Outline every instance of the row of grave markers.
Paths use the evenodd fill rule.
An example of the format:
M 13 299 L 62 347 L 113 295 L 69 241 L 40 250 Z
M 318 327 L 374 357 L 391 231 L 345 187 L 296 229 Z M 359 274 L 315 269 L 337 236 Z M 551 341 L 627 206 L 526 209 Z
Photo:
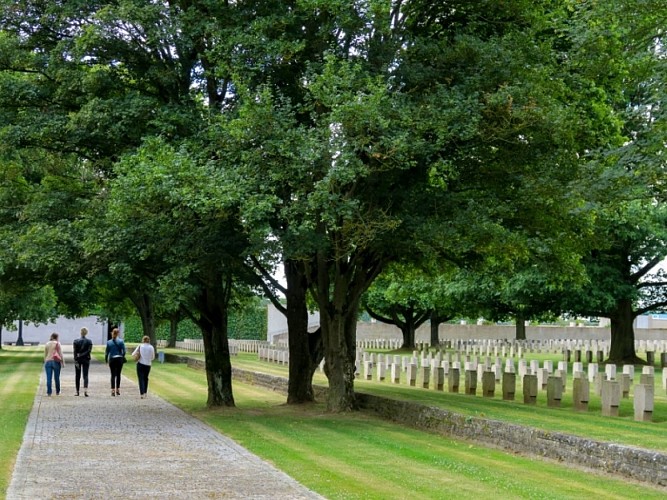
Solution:
M 490 356 L 482 363 L 478 363 L 475 356 L 466 356 L 463 362 L 461 353 L 430 353 L 419 356 L 416 350 L 412 356 L 388 355 L 357 351 L 356 375 L 368 380 L 384 381 L 388 378 L 393 383 L 400 384 L 404 372 L 407 383 L 414 387 L 419 379 L 421 388 L 444 391 L 446 385 L 448 392 L 461 393 L 460 381 L 463 375 L 463 394 L 476 395 L 479 386 L 484 397 L 495 397 L 496 384 L 501 383 L 502 400 L 515 400 L 517 375 L 522 382 L 524 404 L 536 404 L 539 390 L 546 391 L 548 407 L 559 407 L 567 387 L 568 365 L 567 361 L 559 361 L 555 370 L 553 360 L 544 360 L 541 367 L 539 361 L 519 359 L 517 364 L 510 358 L 505 360 L 504 366 L 499 356 L 492 362 Z M 602 414 L 606 416 L 618 416 L 621 398 L 629 398 L 634 378 L 635 365 L 624 365 L 622 373 L 617 373 L 617 365 L 610 364 L 604 365 L 604 372 L 600 372 L 598 363 L 589 363 L 585 372 L 583 362 L 573 362 L 573 409 L 587 412 L 591 386 L 601 398 Z M 636 420 L 651 421 L 654 403 L 654 367 L 644 366 L 639 383 L 634 385 L 633 398 Z M 260 360 L 282 364 L 289 364 L 289 354 L 285 349 L 260 348 L 258 355 Z M 667 390 L 667 370 L 663 370 L 662 380 L 663 390 Z M 319 367 L 323 372 L 323 361 Z
M 427 343 L 417 343 L 416 347 L 419 352 L 424 352 L 434 349 L 438 350 L 449 349 L 466 355 L 497 356 L 513 358 L 535 353 L 562 353 L 565 361 L 581 361 L 601 363 L 609 354 L 610 345 L 608 341 L 598 340 L 513 340 L 468 339 L 470 340 L 444 340 L 437 346 L 432 347 Z M 636 340 L 635 345 L 635 351 L 646 355 L 648 364 L 652 364 L 659 358 L 662 366 L 667 366 L 667 340 Z M 392 350 L 401 348 L 402 341 L 397 339 L 367 339 L 356 342 L 358 350 Z

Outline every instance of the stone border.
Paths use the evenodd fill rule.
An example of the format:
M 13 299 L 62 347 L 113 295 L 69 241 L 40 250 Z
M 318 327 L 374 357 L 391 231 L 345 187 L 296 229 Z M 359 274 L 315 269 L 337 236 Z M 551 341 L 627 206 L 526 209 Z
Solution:
M 439 408 L 416 403 L 391 399 L 364 393 L 356 392 L 357 400 L 361 409 L 373 412 L 381 418 L 419 429 L 467 439 L 481 444 L 527 455 L 538 456 L 601 471 L 617 476 L 621 476 L 663 487 L 667 486 L 667 454 L 659 452 L 599 441 L 561 433 L 547 431 L 494 420 L 462 415 Z M 288 386 L 287 378 L 233 368 L 232 375 L 235 380 L 286 394 Z M 313 386 L 317 398 L 326 398 L 327 387 Z M 204 361 L 188 359 L 188 367 L 204 369 Z

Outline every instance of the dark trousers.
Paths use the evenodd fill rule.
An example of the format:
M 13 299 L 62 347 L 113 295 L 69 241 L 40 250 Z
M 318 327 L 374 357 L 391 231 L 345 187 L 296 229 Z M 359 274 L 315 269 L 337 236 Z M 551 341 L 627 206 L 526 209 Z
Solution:
M 121 377 L 121 373 L 123 365 L 122 358 L 120 357 L 114 357 L 109 359 L 109 364 L 111 375 L 111 389 L 119 389 L 120 385 Z
M 75 380 L 76 392 L 78 393 L 80 389 L 80 381 L 82 375 L 83 377 L 84 390 L 88 388 L 89 361 L 82 362 L 80 361 L 75 364 Z
M 151 370 L 151 366 L 140 363 L 137 363 L 137 374 L 140 393 L 142 395 L 146 394 L 147 392 L 149 378 L 149 374 Z

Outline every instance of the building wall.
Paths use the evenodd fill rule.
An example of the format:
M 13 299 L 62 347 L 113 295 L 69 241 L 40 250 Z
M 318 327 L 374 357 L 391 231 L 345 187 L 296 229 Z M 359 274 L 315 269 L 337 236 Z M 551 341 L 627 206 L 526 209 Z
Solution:
M 526 339 L 531 340 L 556 340 L 560 339 L 603 340 L 610 340 L 610 327 L 591 327 L 575 326 L 571 327 L 549 326 L 526 326 Z M 515 327 L 511 325 L 478 325 L 442 324 L 439 328 L 439 340 L 490 339 L 515 339 Z M 360 322 L 357 325 L 357 339 L 403 339 L 399 328 L 382 323 Z M 635 340 L 667 340 L 667 328 L 635 328 Z M 430 342 L 430 325 L 424 324 L 416 332 L 416 342 Z
M 81 328 L 85 327 L 89 330 L 88 338 L 91 339 L 94 345 L 102 345 L 106 343 L 107 337 L 107 322 L 101 320 L 95 316 L 90 316 L 86 317 L 69 319 L 71 318 L 60 317 L 54 322 L 46 324 L 38 325 L 23 323 L 22 334 L 24 342 L 38 342 L 42 344 L 46 343 L 49 339 L 51 334 L 55 332 L 59 334 L 59 339 L 62 344 L 71 344 L 73 340 L 79 337 Z M 2 342 L 15 342 L 18 335 L 18 325 L 15 321 L 13 331 L 3 328 L 2 337 Z

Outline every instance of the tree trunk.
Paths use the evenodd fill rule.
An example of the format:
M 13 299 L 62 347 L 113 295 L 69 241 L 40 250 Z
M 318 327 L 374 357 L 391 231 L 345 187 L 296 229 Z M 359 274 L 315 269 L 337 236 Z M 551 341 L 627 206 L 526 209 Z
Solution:
M 23 328 L 23 322 L 20 318 L 18 321 L 18 332 L 16 346 L 23 346 L 24 344 L 22 332 L 23 332 L 22 326 Z
M 156 347 L 157 343 L 155 328 L 155 320 L 153 302 L 151 296 L 147 292 L 134 297 L 133 301 L 141 319 L 143 335 L 148 336 L 152 345 Z
M 208 407 L 226 406 L 231 407 L 235 406 L 232 388 L 232 371 L 228 339 L 228 308 L 232 283 L 230 277 L 224 278 L 215 273 L 219 280 L 211 280 L 206 287 L 202 289 L 197 301 L 197 305 L 199 316 L 195 319 L 202 332 L 208 388 L 208 396 L 207 403 Z
M 526 336 L 525 317 L 523 312 L 517 312 L 515 318 L 515 336 L 516 340 L 526 340 Z
M 437 348 L 440 344 L 439 333 L 439 327 L 442 322 L 442 318 L 433 311 L 430 316 L 430 343 L 431 347 Z
M 329 383 L 329 388 L 327 404 L 327 410 L 335 412 L 343 412 L 356 409 L 354 389 L 355 355 L 355 347 L 354 342 L 350 343 L 349 322 L 342 314 L 336 314 L 332 316 L 326 315 L 323 320 L 321 315 L 322 334 L 324 343 L 326 370 Z M 355 330 L 353 336 L 357 336 Z
M 327 410 L 334 412 L 350 411 L 357 408 L 354 390 L 355 358 L 356 352 L 356 327 L 361 297 L 381 271 L 385 262 L 373 253 L 361 251 L 339 257 L 333 257 L 321 250 L 313 262 L 316 272 L 307 274 L 307 278 L 316 280 L 309 283 L 313 295 L 319 306 L 322 337 L 325 359 L 325 369 L 329 383 Z
M 287 260 L 283 263 L 286 280 L 286 316 L 288 327 L 289 357 L 289 376 L 287 404 L 300 404 L 314 401 L 314 395 L 312 385 L 312 378 L 315 370 L 310 347 L 310 335 L 308 331 L 307 282 L 303 263 L 295 260 Z
M 403 342 L 402 349 L 414 349 L 415 345 L 415 325 L 411 317 L 407 317 L 405 322 L 400 325 L 401 330 L 403 338 Z
M 170 318 L 170 327 L 168 343 L 168 347 L 175 348 L 177 340 L 178 334 L 178 326 L 180 315 L 176 314 Z
M 617 301 L 615 309 L 609 315 L 611 323 L 611 346 L 609 356 L 608 363 L 623 364 L 646 364 L 646 361 L 637 357 L 634 344 L 634 335 L 633 322 L 635 318 L 631 300 L 627 299 L 622 299 Z

